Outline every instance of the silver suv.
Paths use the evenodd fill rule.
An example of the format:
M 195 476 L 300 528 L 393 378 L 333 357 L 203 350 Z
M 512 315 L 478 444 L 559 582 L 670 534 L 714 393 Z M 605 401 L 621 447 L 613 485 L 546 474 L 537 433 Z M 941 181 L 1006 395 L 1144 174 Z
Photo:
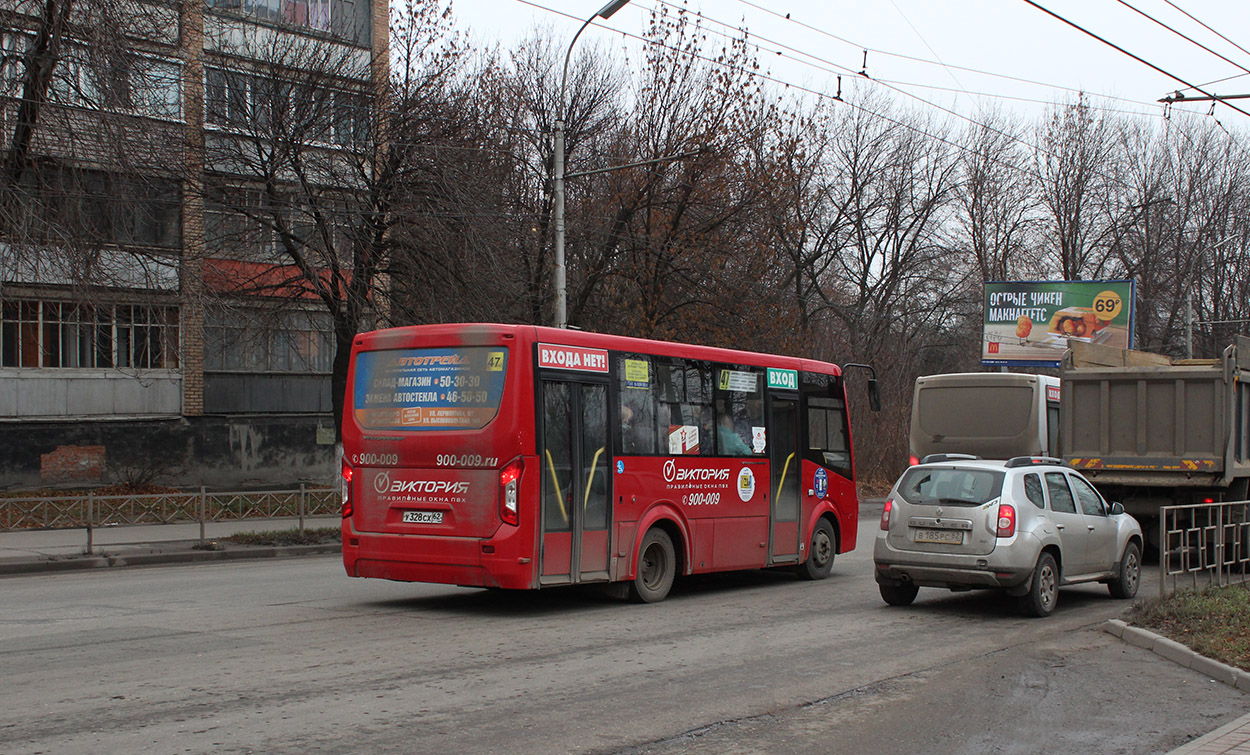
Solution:
M 875 575 L 883 599 L 890 605 L 909 605 L 921 586 L 958 590 L 998 588 L 1019 599 L 1026 614 L 1045 617 L 1055 610 L 1059 586 L 1095 581 L 1107 584 L 1113 598 L 1132 598 L 1138 589 L 1143 538 L 1139 523 L 1117 503 L 1108 504 L 1082 475 L 1053 458 L 1019 457 L 1000 462 L 957 454 L 930 455 L 906 471 L 895 484 L 885 504 L 874 549 Z

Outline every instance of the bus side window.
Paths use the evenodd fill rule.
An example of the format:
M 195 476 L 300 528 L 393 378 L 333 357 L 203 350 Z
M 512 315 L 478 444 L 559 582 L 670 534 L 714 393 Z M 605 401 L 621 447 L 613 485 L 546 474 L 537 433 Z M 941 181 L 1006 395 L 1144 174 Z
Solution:
M 1059 439 L 1060 427 L 1060 408 L 1058 403 L 1052 402 L 1047 402 L 1046 412 L 1047 426 L 1047 454 L 1053 457 L 1060 457 L 1060 443 Z
M 655 403 L 652 392 L 653 384 L 650 358 L 644 355 L 622 354 L 617 357 L 618 388 L 620 417 L 620 436 L 618 447 L 625 455 L 644 455 L 655 454 L 658 434 L 656 428 Z
M 660 452 L 672 455 L 710 455 L 714 453 L 713 428 L 713 415 L 711 401 L 711 374 L 709 369 L 688 364 L 682 359 L 661 360 L 656 366 L 657 391 L 659 402 L 656 421 L 661 440 Z
M 739 369 L 727 369 L 718 365 L 715 407 L 716 422 L 717 454 L 725 456 L 763 455 L 767 449 L 762 393 L 760 389 L 762 375 L 757 370 Z
M 852 480 L 851 456 L 846 427 L 846 415 L 844 402 L 840 399 L 813 396 L 808 398 L 808 450 L 807 457 L 812 461 L 830 469 L 847 478 Z

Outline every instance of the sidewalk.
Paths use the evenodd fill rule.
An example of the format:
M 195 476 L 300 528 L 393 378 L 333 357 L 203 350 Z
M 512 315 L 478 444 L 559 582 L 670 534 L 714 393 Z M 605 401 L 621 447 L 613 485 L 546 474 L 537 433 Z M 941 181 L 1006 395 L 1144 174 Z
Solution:
M 1250 673 L 1201 655 L 1182 644 L 1143 628 L 1132 626 L 1121 620 L 1114 619 L 1107 622 L 1102 630 L 1130 644 L 1148 650 L 1162 658 L 1183 666 L 1207 677 L 1213 681 L 1223 683 L 1250 694 Z M 1171 751 L 1170 755 L 1221 755 L 1227 753 L 1250 755 L 1250 713 L 1239 719 Z
M 0 532 L 0 576 L 110 567 L 194 563 L 211 561 L 339 553 L 339 543 L 285 546 L 253 546 L 223 542 L 219 539 L 240 532 L 285 530 L 298 528 L 297 518 L 276 519 L 249 519 L 205 523 L 204 529 L 205 542 L 201 542 L 201 525 L 197 523 L 100 527 L 94 529 L 91 538 L 91 552 L 87 553 L 88 535 L 86 528 Z M 304 524 L 307 529 L 338 527 L 341 521 L 339 517 L 305 518 Z
M 1250 753 L 1250 713 L 1241 718 L 1211 733 L 1173 750 L 1169 755 L 1206 755 L 1245 754 Z

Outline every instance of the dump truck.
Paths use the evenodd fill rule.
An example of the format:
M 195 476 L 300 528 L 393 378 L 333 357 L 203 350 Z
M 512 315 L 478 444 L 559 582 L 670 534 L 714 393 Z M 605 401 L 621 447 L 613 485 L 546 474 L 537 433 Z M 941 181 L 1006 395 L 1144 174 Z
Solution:
M 1173 360 L 1165 356 L 1072 341 L 1061 366 L 1060 441 L 1063 461 L 1088 477 L 1108 500 L 1118 501 L 1142 522 L 1144 531 L 1156 533 L 1160 506 L 1222 501 L 1243 501 L 1250 497 L 1250 339 L 1239 337 L 1217 359 Z

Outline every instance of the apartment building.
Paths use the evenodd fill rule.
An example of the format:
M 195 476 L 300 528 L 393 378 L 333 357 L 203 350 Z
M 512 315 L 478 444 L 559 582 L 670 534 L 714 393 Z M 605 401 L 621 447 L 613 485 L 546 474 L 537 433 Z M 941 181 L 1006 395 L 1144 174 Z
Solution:
M 0 149 L 5 194 L 0 199 L 0 489 L 97 484 L 142 479 L 177 485 L 241 486 L 330 481 L 336 475 L 329 375 L 334 348 L 328 311 L 305 281 L 316 255 L 291 256 L 292 243 L 331 256 L 342 239 L 313 227 L 308 218 L 324 219 L 326 205 L 308 207 L 288 185 L 315 183 L 318 198 L 352 190 L 351 171 L 332 167 L 369 140 L 370 94 L 387 73 L 388 5 L 381 0 L 0 0 Z

